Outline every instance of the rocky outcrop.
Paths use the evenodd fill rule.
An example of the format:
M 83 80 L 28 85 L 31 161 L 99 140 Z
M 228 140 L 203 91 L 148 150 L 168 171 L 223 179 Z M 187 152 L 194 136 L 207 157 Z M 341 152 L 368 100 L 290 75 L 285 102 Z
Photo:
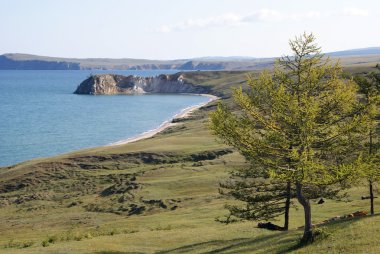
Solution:
M 104 94 L 108 95 L 119 94 L 130 94 L 153 93 L 209 93 L 209 88 L 207 87 L 196 85 L 186 82 L 182 74 L 178 73 L 179 74 L 167 75 L 163 74 L 155 77 L 126 76 L 113 74 L 108 74 L 92 75 L 80 84 L 74 93 L 77 94 L 86 94 L 99 95 Z

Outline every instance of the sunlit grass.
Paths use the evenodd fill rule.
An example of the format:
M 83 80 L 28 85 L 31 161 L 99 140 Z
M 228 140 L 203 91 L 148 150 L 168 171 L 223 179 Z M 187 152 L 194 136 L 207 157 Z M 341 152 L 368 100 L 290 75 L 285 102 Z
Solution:
M 227 178 L 231 169 L 245 166 L 244 159 L 236 152 L 226 154 L 211 160 L 192 161 L 180 159 L 169 163 L 144 163 L 138 158 L 133 161 L 119 157 L 111 159 L 113 155 L 122 155 L 141 152 L 154 153 L 157 157 L 175 154 L 178 158 L 226 148 L 215 140 L 207 128 L 207 109 L 195 112 L 194 120 L 184 121 L 177 124 L 186 128 L 174 128 L 152 138 L 125 145 L 82 150 L 52 158 L 40 159 L 26 162 L 9 169 L 4 168 L 0 170 L 0 185 L 18 182 L 33 184 L 29 187 L 0 194 L 0 231 L 0 253 L 107 253 L 111 254 L 134 253 L 284 253 L 292 251 L 296 253 L 380 253 L 378 234 L 379 216 L 336 222 L 323 226 L 330 234 L 327 238 L 302 248 L 297 248 L 298 240 L 303 231 L 297 228 L 303 225 L 303 210 L 294 208 L 291 211 L 290 232 L 273 232 L 256 228 L 257 222 L 242 222 L 226 225 L 215 221 L 215 218 L 228 214 L 223 205 L 232 201 L 221 197 L 218 192 L 219 182 Z M 349 189 L 350 202 L 327 200 L 323 205 L 312 204 L 313 223 L 318 224 L 327 219 L 361 210 L 369 210 L 369 200 L 361 200 L 361 196 L 367 195 L 367 189 L 364 185 Z M 134 195 L 131 202 L 142 204 L 143 200 L 160 200 L 169 206 L 165 209 L 150 205 L 142 214 L 129 216 L 125 213 L 117 214 L 119 207 L 130 203 L 118 201 L 122 194 L 100 196 L 102 191 L 118 182 L 122 183 L 130 180 L 134 175 L 139 188 L 129 192 Z M 245 78 L 245 73 L 221 73 L 209 72 L 207 77 L 193 77 L 199 81 L 214 87 L 222 92 L 229 90 L 231 85 L 240 85 Z M 104 209 L 113 209 L 105 212 L 92 212 L 85 209 L 88 204 L 95 204 Z M 15 202 L 20 198 L 29 198 L 29 201 Z M 282 225 L 282 217 L 273 222 Z M 376 198 L 376 207 L 380 207 L 380 202 Z M 78 164 L 86 164 L 82 169 Z

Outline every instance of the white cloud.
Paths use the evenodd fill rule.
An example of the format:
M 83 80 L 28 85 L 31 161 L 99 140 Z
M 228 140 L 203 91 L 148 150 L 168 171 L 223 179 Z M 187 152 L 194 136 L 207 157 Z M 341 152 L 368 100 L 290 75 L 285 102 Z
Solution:
M 276 10 L 268 9 L 263 9 L 251 13 L 247 15 L 229 14 L 205 18 L 189 19 L 179 23 L 171 25 L 164 25 L 155 30 L 157 31 L 167 33 L 173 31 L 214 27 L 218 27 L 233 26 L 257 22 L 272 22 L 291 21 L 296 22 L 308 20 L 316 20 L 322 17 L 341 16 L 367 16 L 370 14 L 367 10 L 355 8 L 346 8 L 338 12 L 333 12 L 334 14 L 327 12 L 312 11 L 299 13 L 282 13 Z
M 354 8 L 345 8 L 342 12 L 343 15 L 348 16 L 359 16 L 364 17 L 369 16 L 369 11 L 364 9 Z
M 275 10 L 266 9 L 262 9 L 262 10 L 257 11 L 250 14 L 242 17 L 241 19 L 243 22 L 247 22 L 266 21 L 270 21 L 270 22 L 282 20 L 283 19 L 283 15 L 279 12 Z
M 241 19 L 246 22 L 260 21 L 265 22 L 269 22 L 288 21 L 286 20 L 293 21 L 299 21 L 311 19 L 317 19 L 321 17 L 321 13 L 317 11 L 311 11 L 303 13 L 299 13 L 287 14 L 279 12 L 279 11 L 267 9 L 263 9 L 263 10 L 258 11 L 246 16 Z
M 169 32 L 174 31 L 200 28 L 228 26 L 233 26 L 240 25 L 245 23 L 258 22 L 274 22 L 282 20 L 286 17 L 276 10 L 264 9 L 252 13 L 248 15 L 239 15 L 231 13 L 213 17 L 194 19 L 189 19 L 179 23 L 171 25 L 164 25 L 155 30 L 166 33 Z
M 157 29 L 158 32 L 167 33 L 171 31 L 171 28 L 169 26 L 165 25 L 160 27 Z
M 293 14 L 288 16 L 289 21 L 290 20 L 297 21 L 301 21 L 311 19 L 317 19 L 321 18 L 322 14 L 320 12 L 316 11 L 310 11 L 308 12 L 307 12 L 299 14 Z
M 236 25 L 242 22 L 242 16 L 237 15 L 233 14 L 226 14 L 224 15 L 206 18 L 194 19 L 189 19 L 179 23 L 172 25 L 165 25 L 158 28 L 157 31 L 162 32 L 169 32 L 175 30 L 184 30 L 188 29 L 197 28 L 214 27 L 221 26 Z

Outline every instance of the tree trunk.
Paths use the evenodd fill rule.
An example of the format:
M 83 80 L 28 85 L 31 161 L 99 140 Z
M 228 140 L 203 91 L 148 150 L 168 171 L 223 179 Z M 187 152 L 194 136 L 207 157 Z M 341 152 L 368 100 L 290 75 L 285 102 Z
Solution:
M 374 215 L 374 202 L 373 187 L 373 183 L 372 179 L 369 179 L 369 183 L 370 201 L 370 214 L 373 215 Z M 372 129 L 369 134 L 369 154 L 372 155 L 373 151 L 372 147 L 373 143 L 373 136 Z
M 304 227 L 304 233 L 301 242 L 306 243 L 310 242 L 312 239 L 313 234 L 312 232 L 311 213 L 311 208 L 309 200 L 303 195 L 302 187 L 302 183 L 297 182 L 296 184 L 296 188 L 297 198 L 300 204 L 303 206 L 304 210 L 304 220 L 305 218 Z
M 289 212 L 290 208 L 291 194 L 291 184 L 288 180 L 286 190 L 285 212 L 284 217 L 284 230 L 286 230 L 287 231 L 289 227 Z
M 369 180 L 369 184 L 370 198 L 370 214 L 373 215 L 374 215 L 374 201 L 373 188 L 373 184 L 372 180 Z

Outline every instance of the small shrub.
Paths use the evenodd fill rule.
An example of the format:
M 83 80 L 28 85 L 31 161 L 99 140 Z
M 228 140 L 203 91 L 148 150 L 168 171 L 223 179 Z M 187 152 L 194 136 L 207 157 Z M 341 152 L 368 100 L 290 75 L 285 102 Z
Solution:
M 20 243 L 14 241 L 14 239 L 10 239 L 12 240 L 8 240 L 10 241 L 4 245 L 4 248 L 15 248 L 20 247 L 20 245 L 19 247 Z
M 46 239 L 42 241 L 41 245 L 44 247 L 48 247 L 49 245 L 49 243 L 47 239 Z
M 50 243 L 52 244 L 58 241 L 58 237 L 56 236 L 49 236 L 47 240 L 49 244 Z
M 112 235 L 120 234 L 120 233 L 117 229 L 112 229 L 109 233 L 109 235 L 113 236 Z
M 89 239 L 93 238 L 92 234 L 88 233 L 84 235 L 84 238 Z
M 33 241 L 17 242 L 13 240 L 15 239 L 11 239 L 9 242 L 4 245 L 4 248 L 27 248 L 33 245 L 34 243 Z
M 69 232 L 64 235 L 62 235 L 60 240 L 63 241 L 69 241 L 73 239 L 73 235 Z
M 77 234 L 76 236 L 75 234 L 74 240 L 77 241 L 81 241 L 83 238 L 83 236 L 79 234 Z
M 32 241 L 25 241 L 27 242 L 23 242 L 21 248 L 26 248 L 30 247 L 35 243 Z

